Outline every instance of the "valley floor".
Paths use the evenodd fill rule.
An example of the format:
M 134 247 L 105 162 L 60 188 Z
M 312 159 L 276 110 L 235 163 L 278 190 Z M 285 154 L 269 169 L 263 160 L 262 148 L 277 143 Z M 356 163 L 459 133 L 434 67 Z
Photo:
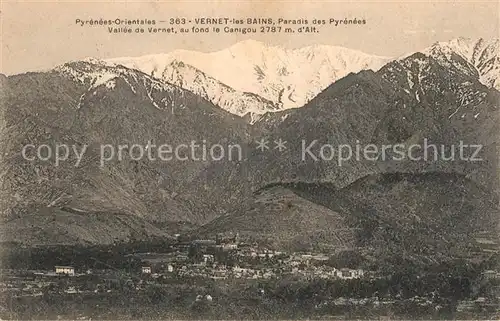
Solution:
M 253 280 L 221 280 L 164 278 L 160 279 L 142 278 L 124 283 L 105 276 L 95 277 L 82 276 L 72 278 L 68 277 L 44 278 L 23 278 L 22 289 L 13 287 L 12 280 L 8 282 L 8 288 L 1 293 L 2 310 L 0 314 L 2 319 L 142 319 L 268 319 L 272 318 L 287 319 L 318 319 L 322 318 L 359 319 L 370 319 L 382 317 L 390 319 L 413 318 L 436 319 L 498 319 L 499 301 L 483 297 L 453 302 L 444 298 L 421 297 L 417 296 L 406 298 L 389 296 L 381 298 L 374 293 L 365 297 L 357 295 L 337 296 L 322 286 L 332 287 L 339 286 L 356 287 L 360 285 L 359 281 L 337 282 L 321 284 L 316 281 L 296 280 L 268 280 L 261 282 Z
M 117 246 L 110 248 L 33 248 L 9 254 L 10 262 L 3 262 L 0 302 L 0 318 L 5 319 L 258 319 L 370 319 L 378 318 L 399 319 L 498 319 L 500 315 L 500 273 L 484 264 L 478 265 L 458 261 L 445 263 L 419 270 L 412 266 L 392 271 L 370 270 L 357 259 L 355 252 L 344 255 L 329 253 L 285 253 L 239 242 L 236 247 L 233 240 L 199 240 L 165 244 L 146 245 L 142 244 Z M 71 263 L 69 275 L 57 273 L 53 268 L 62 262 Z

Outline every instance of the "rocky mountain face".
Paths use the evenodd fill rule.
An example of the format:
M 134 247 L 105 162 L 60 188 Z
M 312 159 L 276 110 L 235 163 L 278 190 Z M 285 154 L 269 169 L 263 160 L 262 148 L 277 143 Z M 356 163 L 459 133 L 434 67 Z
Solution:
M 435 251 L 435 258 L 455 255 L 482 230 L 492 235 L 498 211 L 498 175 L 499 91 L 484 85 L 484 77 L 465 54 L 452 54 L 443 60 L 437 49 L 429 53 L 417 53 L 389 62 L 379 69 L 346 74 L 355 66 L 364 69 L 377 59 L 320 46 L 284 51 L 247 41 L 219 53 L 205 54 L 178 52 L 175 62 L 171 56 L 144 57 L 138 60 L 117 59 L 114 63 L 91 60 L 69 63 L 45 73 L 31 73 L 1 78 L 0 104 L 0 175 L 1 179 L 0 204 L 4 239 L 32 244 L 67 243 L 109 243 L 137 238 L 165 237 L 188 228 L 202 235 L 231 231 L 253 235 L 271 245 L 288 248 L 308 248 L 315 244 L 324 248 L 365 249 L 374 256 L 404 251 L 422 262 Z M 241 145 L 243 159 L 199 160 L 154 160 L 133 157 L 132 144 L 169 144 L 175 147 L 192 141 Z M 53 161 L 26 161 L 20 153 L 25 144 L 53 146 L 57 143 L 75 146 L 79 152 L 87 145 L 81 165 L 74 167 L 77 157 L 73 153 L 57 167 Z M 356 156 L 356 147 L 394 145 L 401 144 L 406 151 L 411 144 L 423 145 L 436 144 L 436 152 L 446 156 L 423 158 L 434 150 L 417 149 L 412 155 L 420 160 L 394 159 L 396 153 L 390 149 L 369 159 Z M 100 166 L 101 145 L 125 146 L 123 160 L 113 159 Z M 460 142 L 467 145 L 483 145 L 477 162 L 458 158 Z M 279 110 L 295 106 L 277 94 L 290 85 L 288 99 L 305 102 L 304 107 Z M 214 70 L 226 74 L 216 75 L 200 66 L 211 59 L 214 66 L 225 61 L 226 68 Z M 256 140 L 268 139 L 269 150 L 256 150 Z M 423 239 L 422 249 L 406 241 L 412 238 Z M 353 154 L 349 157 L 337 147 L 351 146 Z M 286 150 L 275 149 L 278 139 L 286 142 Z M 446 232 L 442 239 L 432 234 L 439 229 Z M 258 117 L 246 114 L 248 103 Z M 255 59 L 245 66 L 242 60 Z M 311 146 L 308 153 L 304 154 L 304 146 Z M 468 149 L 465 156 L 470 157 L 473 150 Z M 271 108 L 279 111 L 262 113 Z M 345 157 L 339 162 L 338 153 Z
M 122 67 L 109 67 L 96 61 L 84 61 L 63 65 L 48 73 L 31 73 L 9 77 L 2 82 L 2 133 L 0 143 L 3 153 L 0 168 L 2 178 L 1 205 L 5 239 L 31 243 L 74 242 L 108 243 L 121 240 L 168 235 L 169 227 L 180 222 L 186 223 L 206 221 L 191 212 L 189 203 L 172 188 L 188 182 L 207 164 L 200 162 L 171 161 L 167 162 L 138 159 L 128 149 L 134 144 L 146 146 L 149 140 L 156 145 L 167 144 L 176 145 L 194 140 L 219 142 L 219 138 L 238 141 L 244 139 L 246 123 L 194 94 L 172 85 L 161 83 L 142 73 Z M 68 144 L 70 151 L 68 159 L 55 166 L 54 153 L 48 161 L 29 161 L 22 158 L 21 150 L 27 143 L 37 147 L 45 144 L 55 149 L 56 144 Z M 100 163 L 101 147 L 108 144 L 114 146 L 125 145 L 122 162 L 116 156 L 102 167 Z M 80 153 L 86 148 L 81 164 L 75 168 L 77 158 L 72 147 Z M 90 217 L 95 217 L 92 224 L 88 223 Z
M 478 77 L 482 83 L 489 87 L 500 90 L 500 43 L 499 39 L 486 40 L 482 38 L 477 39 L 463 38 L 458 38 L 447 42 L 439 42 L 424 50 L 425 53 L 430 55 L 444 65 L 462 69 L 462 71 L 472 76 Z
M 182 84 L 183 88 L 196 92 L 207 92 L 211 102 L 229 111 L 241 115 L 248 113 L 259 115 L 269 111 L 301 107 L 333 82 L 352 72 L 356 72 L 366 69 L 379 69 L 388 59 L 340 47 L 320 45 L 294 49 L 287 49 L 251 40 L 247 40 L 220 51 L 207 53 L 179 50 L 164 54 L 110 59 L 109 62 L 140 70 L 146 73 L 173 83 Z M 249 103 L 245 105 L 225 105 L 225 101 L 234 103 L 235 99 Z M 214 88 L 212 77 L 226 85 L 219 84 Z M 211 78 L 206 82 L 200 82 L 200 78 Z M 185 63 L 184 68 L 179 68 L 179 62 Z M 272 103 L 263 107 L 262 101 Z M 193 67 L 198 69 L 193 76 Z M 232 87 L 232 91 L 227 90 L 226 86 Z M 185 64 L 192 67 L 186 69 Z M 217 94 L 212 93 L 217 88 Z M 253 94 L 251 99 L 247 96 Z M 235 98 L 235 94 L 241 97 Z
M 387 62 L 398 59 L 371 55 L 340 47 L 319 45 L 290 50 L 249 40 L 241 42 L 221 51 L 206 53 L 180 50 L 165 54 L 110 59 L 108 62 L 120 64 L 142 71 L 155 77 L 180 86 L 202 96 L 223 109 L 240 116 L 247 114 L 250 122 L 254 122 L 261 118 L 266 112 L 301 107 L 332 83 L 350 73 L 370 69 L 376 71 Z M 479 39 L 458 38 L 447 42 L 439 42 L 421 51 L 438 61 L 444 66 L 450 66 L 478 79 L 488 87 L 499 89 L 500 63 L 498 39 L 489 40 Z
M 211 102 L 215 105 L 231 113 L 242 117 L 246 115 L 250 117 L 249 122 L 252 123 L 256 121 L 255 116 L 268 112 L 273 112 L 279 109 L 279 104 L 263 98 L 253 93 L 237 91 L 230 87 L 209 76 L 200 70 L 195 68 L 180 61 L 174 61 L 163 69 L 160 79 L 188 90 L 202 97 Z
M 498 92 L 487 88 L 477 80 L 444 67 L 432 58 L 419 53 L 405 59 L 389 63 L 378 72 L 366 71 L 348 76 L 334 83 L 302 108 L 269 114 L 253 126 L 260 137 L 269 137 L 271 142 L 280 138 L 287 143 L 287 150 L 283 152 L 272 150 L 263 153 L 253 149 L 245 163 L 245 173 L 250 173 L 252 177 L 234 176 L 231 182 L 235 187 L 250 179 L 253 188 L 276 182 L 303 181 L 308 182 L 329 181 L 341 188 L 367 175 L 382 172 L 424 172 L 431 171 L 458 172 L 472 177 L 481 184 L 496 184 L 495 180 L 486 179 L 496 175 L 496 145 L 498 141 Z M 423 147 L 426 142 L 437 147 L 436 154 L 432 148 L 426 153 L 438 156 L 424 159 L 425 148 L 413 152 L 413 156 L 423 158 L 417 161 L 407 159 L 394 161 L 390 151 L 374 160 L 368 160 L 363 157 L 356 157 L 356 146 L 363 148 L 370 143 L 377 146 L 403 144 L 407 150 L 413 143 Z M 459 159 L 459 144 L 467 145 L 482 144 L 481 154 L 485 161 L 475 162 Z M 345 160 L 339 164 L 337 155 L 330 159 L 329 150 L 332 145 L 336 154 L 340 145 L 351 146 L 353 157 L 347 157 L 348 150 L 343 150 Z M 449 158 L 452 152 L 457 156 L 451 161 L 441 158 L 442 153 Z M 311 155 L 302 151 L 312 144 Z M 327 149 L 323 158 L 320 154 L 325 144 Z
M 238 230 L 259 235 L 271 244 L 296 246 L 299 232 L 295 228 L 303 218 L 313 212 L 322 218 L 311 218 L 311 229 L 305 222 L 300 235 L 304 237 L 298 248 L 320 243 L 306 240 L 311 236 L 328 235 L 330 243 L 340 246 L 330 232 L 318 226 L 338 215 L 346 219 L 362 206 L 372 208 L 377 201 L 380 213 L 402 217 L 401 231 L 391 230 L 393 236 L 385 235 L 375 250 L 380 251 L 390 245 L 392 255 L 402 249 L 400 241 L 388 244 L 388 237 L 401 237 L 408 230 L 415 231 L 407 215 L 409 206 L 411 215 L 436 215 L 444 220 L 431 223 L 444 228 L 443 224 L 465 226 L 471 218 L 478 224 L 468 232 L 467 237 L 459 230 L 454 237 L 463 237 L 456 249 L 469 246 L 466 240 L 474 233 L 484 232 L 497 242 L 498 232 L 498 156 L 497 148 L 500 119 L 498 104 L 500 97 L 498 91 L 486 87 L 475 77 L 457 68 L 447 67 L 435 59 L 420 52 L 403 59 L 391 62 L 377 72 L 365 71 L 350 75 L 334 83 L 302 108 L 267 114 L 253 126 L 261 136 L 287 141 L 287 150 L 282 153 L 276 150 L 250 152 L 241 175 L 234 176 L 234 169 L 208 168 L 216 181 L 219 176 L 233 187 L 232 195 L 239 199 L 249 199 L 248 204 L 229 211 L 227 215 L 215 220 L 198 231 L 203 234 Z M 306 200 L 316 205 L 308 207 L 294 191 L 280 191 L 277 197 L 263 197 L 261 193 L 239 192 L 250 190 L 244 182 L 249 182 L 252 190 L 259 190 L 262 186 L 296 184 L 328 184 L 330 206 L 309 197 L 317 192 L 311 192 Z M 363 148 L 370 143 L 379 147 L 401 145 L 407 151 L 413 144 L 421 147 L 412 152 L 412 158 L 395 159 L 395 153 L 389 149 L 385 154 L 379 151 L 375 159 L 356 158 L 354 148 L 358 144 Z M 370 176 L 381 182 L 376 184 L 376 198 L 366 202 L 363 191 L 350 196 L 350 187 L 371 184 Z M 340 164 L 337 157 L 329 158 L 329 146 L 336 147 L 349 144 L 353 150 L 353 156 Z M 442 216 L 443 205 L 420 193 L 426 189 L 432 190 L 434 195 L 453 205 L 454 216 Z M 470 189 L 483 189 L 481 200 L 488 207 L 472 205 L 466 207 L 463 199 L 476 193 Z M 435 239 L 427 239 L 434 244 L 424 245 L 436 250 L 439 245 L 440 256 L 455 255 L 461 250 L 451 252 Z M 465 148 L 461 159 L 460 144 L 470 146 L 481 145 L 480 161 L 470 160 L 478 148 Z M 335 225 L 349 230 L 359 227 L 360 221 L 354 221 L 347 225 L 337 218 Z M 220 199 L 213 193 L 210 198 L 223 207 L 228 198 Z M 317 140 L 304 159 L 303 147 Z M 349 195 L 349 206 L 331 206 L 344 200 Z M 297 204 L 293 211 L 284 209 L 287 201 Z M 411 204 L 416 200 L 425 206 L 418 210 Z M 369 212 L 363 210 L 359 220 L 368 219 Z M 420 250 L 414 247 L 407 256 L 417 255 Z M 332 212 L 316 209 L 317 204 L 329 208 Z M 321 158 L 321 149 L 327 144 L 326 157 Z M 402 181 L 394 185 L 386 176 Z M 354 229 L 346 239 L 356 239 Z M 454 232 L 450 227 L 446 232 L 450 238 Z M 464 192 L 456 204 L 458 191 Z M 459 182 L 452 188 L 449 180 Z M 396 204 L 391 203 L 395 197 L 400 198 Z M 288 219 L 291 225 L 279 223 Z M 419 183 L 407 185 L 406 180 Z M 341 195 L 334 191 L 349 191 Z M 233 175 L 224 174 L 224 169 Z M 267 193 L 276 193 L 274 188 Z M 269 214 L 276 212 L 279 217 Z

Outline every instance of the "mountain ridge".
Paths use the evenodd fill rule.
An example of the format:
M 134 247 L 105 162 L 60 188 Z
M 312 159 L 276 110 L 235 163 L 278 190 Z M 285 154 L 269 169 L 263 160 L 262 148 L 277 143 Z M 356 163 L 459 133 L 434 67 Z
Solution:
M 287 49 L 277 46 L 268 45 L 254 40 L 245 40 L 222 50 L 206 53 L 184 50 L 175 50 L 169 53 L 161 54 L 107 59 L 106 62 L 121 64 L 140 70 L 171 83 L 183 82 L 187 77 L 178 71 L 168 77 L 164 77 L 165 71 L 170 69 L 173 62 L 181 62 L 197 70 L 196 72 L 212 82 L 216 80 L 223 84 L 218 86 L 219 94 L 214 94 L 212 86 L 208 86 L 212 92 L 209 98 L 213 103 L 241 117 L 248 113 L 252 122 L 258 121 L 266 113 L 301 107 L 329 85 L 352 72 L 370 69 L 376 71 L 390 61 L 403 59 L 413 53 L 391 58 L 366 54 L 356 50 L 331 45 L 316 45 L 293 49 Z M 500 85 L 497 80 L 500 76 L 500 59 L 498 39 L 487 41 L 481 38 L 476 40 L 465 38 L 458 38 L 445 42 L 437 42 L 429 47 L 418 51 L 436 59 L 445 66 L 454 64 L 475 77 L 489 87 L 500 89 Z M 229 108 L 223 105 L 230 101 L 234 101 L 234 97 L 224 98 L 225 86 L 228 86 L 241 96 L 236 100 L 245 101 L 244 93 L 251 93 L 260 98 L 256 103 L 250 102 L 250 107 Z M 191 82 L 184 84 L 184 88 L 199 93 L 207 91 L 203 84 Z M 458 64 L 450 55 L 466 60 Z M 263 108 L 261 100 L 271 102 Z M 293 69 L 290 65 L 301 66 L 301 69 Z M 230 72 L 237 73 L 236 77 Z M 306 83 L 301 79 L 307 79 Z
M 133 58 L 128 57 L 108 59 L 107 62 L 124 65 L 128 67 L 141 70 L 158 78 L 162 78 L 164 70 L 174 61 L 180 61 L 197 69 L 240 92 L 252 93 L 259 96 L 280 106 L 279 110 L 300 107 L 333 82 L 350 72 L 354 72 L 369 68 L 378 69 L 388 59 L 384 57 L 369 55 L 358 51 L 336 46 L 318 45 L 294 49 L 287 49 L 277 46 L 272 46 L 253 40 L 247 40 L 235 44 L 225 49 L 218 51 L 206 53 L 184 50 L 176 50 L 170 53 L 154 55 L 149 55 Z M 250 108 L 251 113 L 260 108 Z M 261 114 L 266 111 L 262 109 Z
M 53 236 L 58 241 L 110 242 L 114 237 L 127 241 L 135 234 L 143 238 L 180 231 L 174 229 L 183 224 L 203 225 L 237 209 L 241 203 L 253 202 L 253 191 L 274 182 L 315 182 L 332 183 L 338 189 L 345 188 L 354 182 L 369 176 L 405 172 L 421 175 L 430 172 L 460 174 L 474 183 L 493 189 L 498 172 L 498 155 L 493 153 L 498 142 L 498 91 L 485 86 L 465 58 L 456 53 L 449 62 L 421 53 L 416 53 L 403 59 L 389 62 L 377 71 L 367 70 L 349 74 L 330 84 L 302 107 L 262 114 L 259 121 L 248 121 L 223 109 L 209 98 L 180 86 L 128 67 L 92 59 L 68 63 L 46 73 L 30 73 L 2 78 L 0 116 L 0 147 L 5 153 L 0 156 L 0 174 L 3 181 L 0 190 L 0 210 L 8 225 L 10 236 L 16 236 L 16 228 L 40 237 L 29 242 L 51 242 L 51 230 L 66 230 L 67 234 Z M 20 149 L 25 143 L 42 144 L 66 143 L 90 145 L 89 156 L 99 157 L 97 146 L 104 144 L 164 143 L 179 144 L 202 139 L 213 142 L 240 143 L 247 152 L 241 160 L 205 161 L 186 161 L 159 163 L 129 159 L 113 162 L 103 168 L 87 159 L 84 167 L 76 170 L 70 166 L 55 167 L 43 162 L 29 162 L 21 158 Z M 319 139 L 334 146 L 359 142 L 366 144 L 422 143 L 425 138 L 436 144 L 450 144 L 459 140 L 484 144 L 486 161 L 476 164 L 465 162 L 411 162 L 371 161 L 350 159 L 340 166 L 335 162 L 317 162 L 312 159 L 300 160 L 300 140 L 310 141 Z M 121 224 L 128 232 L 109 237 L 70 227 L 68 222 L 78 219 L 79 226 L 85 227 L 81 212 L 92 216 L 107 215 L 101 220 L 103 234 L 108 224 Z M 255 149 L 255 141 L 267 136 L 271 142 L 280 138 L 288 142 L 285 154 L 273 148 L 265 153 Z M 310 205 L 325 213 L 330 212 L 307 202 L 299 201 L 306 207 Z M 118 217 L 124 215 L 130 219 L 115 222 L 114 213 Z M 32 226 L 22 225 L 24 217 Z M 190 69 L 197 76 L 198 70 Z

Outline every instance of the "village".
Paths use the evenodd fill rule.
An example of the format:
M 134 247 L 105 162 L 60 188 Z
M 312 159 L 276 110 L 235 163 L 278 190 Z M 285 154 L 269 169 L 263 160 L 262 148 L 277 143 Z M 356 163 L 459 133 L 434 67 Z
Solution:
M 332 263 L 331 256 L 325 253 L 305 252 L 289 252 L 270 249 L 254 243 L 240 240 L 238 233 L 224 236 L 219 234 L 213 239 L 197 239 L 186 241 L 179 241 L 171 245 L 169 249 L 163 252 L 150 252 L 130 253 L 125 256 L 140 260 L 141 266 L 134 271 L 128 271 L 134 275 L 153 278 L 164 277 L 197 277 L 215 279 L 239 278 L 248 279 L 266 279 L 280 277 L 284 275 L 293 275 L 298 277 L 348 280 L 366 278 L 371 279 L 378 277 L 375 272 L 367 271 L 357 267 L 335 267 Z M 73 276 L 99 274 L 106 270 L 81 269 L 81 267 L 61 264 L 54 266 L 53 271 L 35 271 L 34 275 L 53 276 Z M 113 271 L 114 267 L 110 266 L 108 271 Z
M 149 264 L 142 267 L 142 273 L 157 277 L 165 273 L 173 274 L 178 276 L 197 277 L 216 279 L 238 278 L 249 279 L 267 279 L 291 275 L 307 278 L 346 279 L 358 279 L 366 277 L 375 277 L 374 273 L 366 273 L 363 269 L 346 267 L 338 268 L 329 265 L 330 256 L 320 253 L 290 253 L 274 250 L 240 241 L 237 235 L 226 238 L 217 235 L 216 240 L 206 239 L 192 240 L 189 245 L 180 245 L 177 251 L 163 255 L 144 253 L 140 255 L 142 261 Z
M 3 270 L 2 295 L 15 299 L 42 300 L 53 300 L 53 298 L 90 297 L 99 300 L 105 297 L 120 297 L 126 293 L 132 299 L 156 302 L 158 295 L 177 298 L 182 297 L 194 304 L 220 304 L 224 301 L 217 289 L 226 287 L 247 289 L 252 283 L 256 290 L 248 294 L 260 300 L 264 299 L 269 291 L 276 292 L 283 280 L 293 280 L 291 284 L 323 284 L 327 284 L 334 289 L 334 294 L 329 294 L 315 304 L 317 310 L 369 305 L 384 308 L 394 307 L 402 302 L 417 309 L 439 309 L 443 305 L 435 294 L 409 296 L 403 299 L 402 294 L 390 290 L 393 275 L 370 270 L 362 267 L 338 262 L 332 253 L 310 252 L 290 252 L 277 250 L 240 238 L 238 233 L 226 235 L 217 235 L 212 239 L 198 239 L 182 240 L 178 234 L 178 240 L 163 251 L 140 252 L 126 253 L 124 260 L 131 263 L 127 266 L 115 266 L 103 263 L 99 268 L 90 268 L 63 262 L 49 270 Z M 461 301 L 455 309 L 464 313 L 471 311 L 496 309 L 499 302 L 490 298 L 480 296 L 474 299 Z M 497 284 L 500 279 L 500 272 L 492 270 L 483 271 L 483 278 Z M 185 295 L 176 294 L 179 290 L 186 291 Z M 383 293 L 377 289 L 384 289 L 388 290 Z
M 251 243 L 240 240 L 238 234 L 229 236 L 216 235 L 215 239 L 198 239 L 176 242 L 164 253 L 152 252 L 130 253 L 124 256 L 141 264 L 131 269 L 125 269 L 113 266 L 97 269 L 86 269 L 63 262 L 53 267 L 54 270 L 4 271 L 4 291 L 13 291 L 22 296 L 34 296 L 41 295 L 46 291 L 59 291 L 70 293 L 114 291 L 114 283 L 126 284 L 138 291 L 145 285 L 152 283 L 161 283 L 169 280 L 194 278 L 215 280 L 242 279 L 256 280 L 263 279 L 275 279 L 287 276 L 308 280 L 315 279 L 345 280 L 362 279 L 372 279 L 378 277 L 376 273 L 355 267 L 332 267 L 330 256 L 322 253 L 290 253 L 270 249 Z M 78 282 L 77 279 L 96 279 L 105 280 L 101 282 Z

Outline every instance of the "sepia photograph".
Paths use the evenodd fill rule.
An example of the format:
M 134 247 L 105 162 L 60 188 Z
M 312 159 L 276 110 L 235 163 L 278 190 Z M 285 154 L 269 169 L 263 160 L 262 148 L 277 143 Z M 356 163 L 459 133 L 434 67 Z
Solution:
M 4 1 L 0 3 L 0 320 L 499 320 L 500 312 L 500 1 L 294 1 L 290 0 L 106 1 Z

